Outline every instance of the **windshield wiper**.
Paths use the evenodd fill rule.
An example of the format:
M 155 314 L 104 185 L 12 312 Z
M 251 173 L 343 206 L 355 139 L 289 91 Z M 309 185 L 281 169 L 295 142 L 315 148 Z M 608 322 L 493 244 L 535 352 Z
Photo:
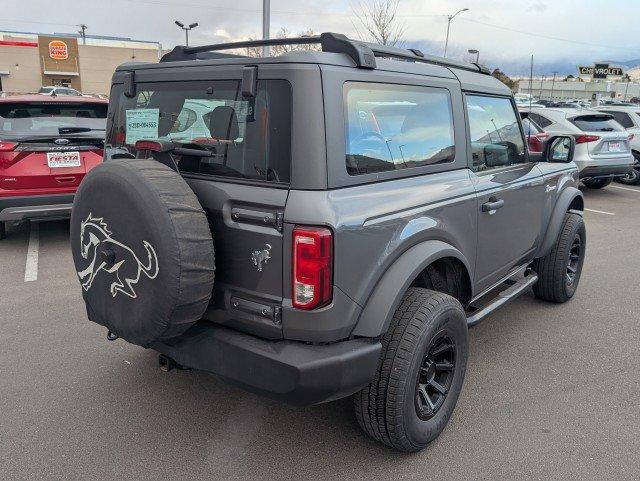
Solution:
M 62 127 L 58 128 L 59 135 L 60 134 L 81 133 L 93 131 L 103 131 L 106 129 L 98 129 L 86 127 L 76 127 L 73 126 L 69 127 Z

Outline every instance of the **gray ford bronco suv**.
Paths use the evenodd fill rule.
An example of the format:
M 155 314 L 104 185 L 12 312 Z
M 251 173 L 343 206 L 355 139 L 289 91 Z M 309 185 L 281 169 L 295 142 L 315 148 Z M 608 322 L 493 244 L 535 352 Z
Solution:
M 104 163 L 87 174 L 76 195 L 71 222 L 72 251 L 89 319 L 106 327 L 110 341 L 118 338 L 159 352 L 162 369 L 193 368 L 210 372 L 247 389 L 303 406 L 352 396 L 358 423 L 368 435 L 401 451 L 418 451 L 439 435 L 449 420 L 462 388 L 468 356 L 468 327 L 531 287 L 538 298 L 558 303 L 570 300 L 577 288 L 585 254 L 586 238 L 572 137 L 552 137 L 543 154 L 529 154 L 512 92 L 480 66 L 352 40 L 338 34 L 325 33 L 317 37 L 256 41 L 200 47 L 177 47 L 157 64 L 124 64 L 113 75 Z M 282 43 L 319 45 L 319 51 L 295 51 L 277 57 L 253 58 L 227 52 L 231 49 Z

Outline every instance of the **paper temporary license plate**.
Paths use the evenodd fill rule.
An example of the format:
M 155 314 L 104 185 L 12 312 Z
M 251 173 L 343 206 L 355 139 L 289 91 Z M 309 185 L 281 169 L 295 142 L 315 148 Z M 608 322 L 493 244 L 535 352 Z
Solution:
M 608 151 L 611 152 L 621 152 L 623 151 L 623 147 L 621 143 L 622 142 L 609 142 L 608 145 Z
M 51 168 L 78 167 L 82 166 L 81 165 L 80 153 L 77 151 L 73 152 L 47 152 L 47 158 L 48 166 Z

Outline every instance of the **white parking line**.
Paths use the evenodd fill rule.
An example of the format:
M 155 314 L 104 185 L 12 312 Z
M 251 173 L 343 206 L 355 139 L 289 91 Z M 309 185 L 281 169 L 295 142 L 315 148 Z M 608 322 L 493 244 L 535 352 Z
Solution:
M 627 187 L 617 186 L 613 185 L 609 187 L 612 188 L 629 191 L 640 193 L 640 189 L 635 189 Z
M 596 213 L 607 215 L 615 216 L 616 214 L 614 213 L 603 211 L 591 209 L 586 208 L 583 210 L 591 212 Z
M 38 270 L 39 239 L 39 224 L 31 221 L 30 226 L 30 234 L 27 253 L 25 271 L 24 282 L 28 282 L 37 280 Z

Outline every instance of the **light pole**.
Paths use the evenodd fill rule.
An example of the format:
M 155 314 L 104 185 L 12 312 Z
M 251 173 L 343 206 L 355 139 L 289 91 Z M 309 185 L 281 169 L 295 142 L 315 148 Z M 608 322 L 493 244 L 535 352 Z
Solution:
M 186 46 L 190 45 L 189 44 L 189 31 L 193 29 L 194 28 L 198 27 L 199 24 L 196 22 L 186 26 L 181 22 L 177 20 L 175 22 L 176 25 L 185 31 L 186 42 Z
M 479 62 L 479 50 L 475 49 L 470 49 L 469 48 L 468 53 L 472 55 L 476 55 L 476 62 L 474 63 L 478 64 Z
M 447 53 L 448 45 L 450 29 L 451 22 L 457 15 L 461 13 L 470 10 L 467 8 L 463 8 L 452 15 L 448 15 L 447 17 L 448 21 L 447 26 L 446 37 L 443 57 L 445 57 L 446 59 Z
M 263 0 L 263 23 L 262 27 L 263 31 L 263 40 L 269 39 L 270 35 L 270 0 Z M 263 54 L 262 52 L 263 57 L 268 57 L 270 53 L 270 48 L 266 44 L 263 48 Z
M 556 79 L 556 76 L 558 72 L 553 72 L 553 76 L 552 85 L 551 89 L 550 100 L 553 101 L 554 88 Z

